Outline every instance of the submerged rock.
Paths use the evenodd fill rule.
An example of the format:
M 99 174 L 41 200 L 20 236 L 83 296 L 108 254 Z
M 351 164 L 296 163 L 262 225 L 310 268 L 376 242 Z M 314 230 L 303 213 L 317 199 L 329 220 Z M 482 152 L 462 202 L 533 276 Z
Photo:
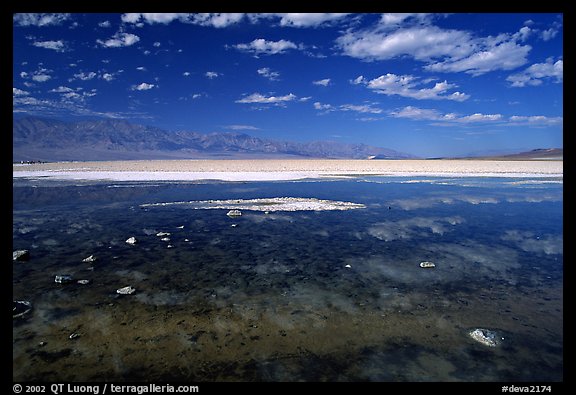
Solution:
M 119 294 L 124 295 L 128 295 L 132 294 L 137 290 L 133 287 L 131 286 L 128 286 L 121 288 L 116 291 Z
M 242 215 L 242 212 L 239 210 L 234 209 L 229 211 L 228 210 L 227 216 L 232 217 L 238 217 Z
M 504 338 L 498 335 L 497 332 L 486 329 L 481 328 L 477 328 L 470 331 L 469 336 L 476 341 L 486 346 L 491 347 L 497 347 Z
M 63 275 L 56 275 L 54 281 L 57 283 L 67 283 L 72 282 L 73 279 L 71 275 L 65 274 Z
M 137 241 L 135 237 L 131 237 L 126 240 L 126 243 L 133 245 L 137 243 Z
M 15 250 L 17 251 L 13 251 L 13 261 L 25 261 L 29 259 L 30 257 L 30 255 L 29 250 Z
M 428 261 L 424 261 L 420 263 L 420 267 L 423 268 L 434 268 L 435 266 L 436 265 L 432 262 Z
M 13 301 L 13 319 L 22 317 L 31 311 L 32 307 L 32 304 L 28 301 L 19 300 L 17 301 Z

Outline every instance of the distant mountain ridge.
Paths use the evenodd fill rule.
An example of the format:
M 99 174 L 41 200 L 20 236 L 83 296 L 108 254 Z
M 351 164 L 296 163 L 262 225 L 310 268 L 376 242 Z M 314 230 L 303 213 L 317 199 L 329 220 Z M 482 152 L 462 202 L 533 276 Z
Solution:
M 189 131 L 170 132 L 159 128 L 130 123 L 124 120 L 108 119 L 71 122 L 35 117 L 13 119 L 13 161 L 41 160 L 45 161 L 80 160 L 176 159 L 237 158 L 261 158 L 296 157 L 346 159 L 365 159 L 369 158 L 388 159 L 407 159 L 415 156 L 390 149 L 360 144 L 349 144 L 330 141 L 298 142 L 264 139 L 241 133 L 217 133 L 205 134 Z
M 539 148 L 532 150 L 509 154 L 501 155 L 488 155 L 471 157 L 459 158 L 462 159 L 473 159 L 480 160 L 478 159 L 493 160 L 563 160 L 563 148 Z

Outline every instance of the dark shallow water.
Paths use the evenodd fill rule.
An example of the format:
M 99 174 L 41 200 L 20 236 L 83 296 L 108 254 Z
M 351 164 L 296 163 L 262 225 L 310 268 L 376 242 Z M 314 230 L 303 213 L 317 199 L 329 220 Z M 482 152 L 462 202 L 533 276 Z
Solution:
M 13 249 L 30 249 L 30 260 L 13 263 L 13 299 L 30 301 L 34 308 L 23 318 L 13 320 L 13 380 L 86 381 L 552 381 L 563 381 L 563 183 L 556 179 L 366 177 L 334 181 L 223 183 L 79 183 L 14 179 Z M 366 208 L 346 211 L 246 212 L 239 218 L 226 217 L 227 210 L 199 210 L 186 205 L 139 207 L 147 203 L 216 199 L 249 199 L 287 196 L 337 200 L 366 204 Z M 493 330 L 502 341 L 497 347 L 488 347 L 469 338 L 468 331 L 479 327 Z M 56 284 L 54 278 L 62 273 L 89 280 L 91 284 Z M 116 295 L 116 289 L 130 285 L 137 289 L 133 295 Z M 422 260 L 436 263 L 433 269 L 419 268 Z M 170 232 L 170 241 L 161 241 L 156 232 Z M 136 246 L 124 243 L 131 235 L 138 239 Z M 92 254 L 98 259 L 92 263 L 81 261 Z

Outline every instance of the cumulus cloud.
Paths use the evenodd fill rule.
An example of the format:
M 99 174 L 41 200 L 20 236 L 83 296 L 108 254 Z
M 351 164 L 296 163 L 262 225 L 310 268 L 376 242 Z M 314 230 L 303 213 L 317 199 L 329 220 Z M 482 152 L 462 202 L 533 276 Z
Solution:
M 528 37 L 530 30 L 527 26 L 515 34 L 504 33 L 497 36 L 477 37 L 466 31 L 441 28 L 421 21 L 427 16 L 414 17 L 410 14 L 385 14 L 378 25 L 362 30 L 349 30 L 335 41 L 337 46 L 344 55 L 367 61 L 386 60 L 408 56 L 425 64 L 424 69 L 428 71 L 441 72 L 463 72 L 475 75 L 479 75 L 496 70 L 510 70 L 521 66 L 527 62 L 527 56 L 532 47 L 520 43 Z M 404 23 L 407 19 L 412 23 Z
M 125 23 L 138 23 L 145 22 L 150 24 L 159 23 L 163 24 L 167 24 L 175 20 L 182 19 L 186 19 L 189 14 L 179 13 L 126 13 L 121 16 L 121 21 Z
M 159 23 L 164 24 L 168 24 L 174 21 L 185 23 L 218 28 L 223 28 L 240 22 L 246 20 L 251 23 L 257 23 L 262 20 L 278 20 L 279 26 L 296 27 L 316 27 L 325 25 L 329 25 L 349 15 L 345 13 L 253 13 L 249 14 L 241 13 L 127 13 L 120 16 L 123 23 L 141 24 L 145 23 L 152 24 Z
M 244 18 L 245 14 L 243 13 L 126 13 L 121 16 L 121 20 L 125 23 L 140 24 L 144 23 L 151 24 L 168 24 L 174 21 L 178 21 L 184 23 L 221 28 L 240 22 Z
M 105 41 L 98 39 L 97 43 L 104 47 L 108 48 L 112 48 L 125 47 L 130 46 L 136 43 L 140 40 L 139 36 L 130 33 L 118 32 L 111 38 Z
M 448 91 L 458 86 L 451 84 L 446 81 L 440 82 L 436 82 L 431 88 L 423 87 L 424 83 L 418 78 L 411 75 L 398 75 L 391 73 L 387 73 L 371 80 L 368 80 L 361 75 L 352 81 L 353 84 L 363 85 L 377 93 L 390 96 L 395 95 L 412 98 L 419 100 L 427 99 L 438 100 L 444 100 L 463 101 L 468 99 L 471 96 L 458 91 L 450 93 Z
M 488 114 L 476 113 L 464 116 L 459 116 L 453 113 L 447 113 L 443 114 L 433 109 L 426 109 L 410 106 L 406 106 L 406 107 L 390 112 L 390 116 L 398 118 L 405 118 L 417 120 L 427 120 L 451 122 L 462 123 L 475 123 L 492 122 L 502 120 L 503 116 L 500 114 Z
M 209 71 L 205 73 L 205 76 L 210 79 L 216 78 L 220 76 L 221 76 L 221 74 L 217 72 L 211 71 Z
M 279 54 L 285 53 L 287 50 L 294 49 L 299 49 L 298 45 L 290 41 L 282 39 L 278 41 L 269 41 L 261 38 L 253 40 L 252 42 L 246 44 L 244 43 L 233 45 L 233 48 L 245 52 L 252 53 L 256 55 L 264 54 L 268 55 Z
M 45 68 L 39 68 L 39 69 L 33 72 L 27 73 L 29 72 L 22 72 L 20 73 L 20 77 L 24 79 L 31 79 L 36 82 L 45 82 L 51 79 L 53 77 L 49 74 L 53 71 Z M 25 84 L 29 84 L 26 81 Z
M 33 45 L 37 47 L 55 50 L 55 51 L 60 52 L 64 52 L 65 50 L 65 45 L 63 41 L 62 40 L 58 40 L 56 41 L 37 41 L 33 42 Z
M 265 96 L 259 93 L 254 93 L 243 98 L 236 101 L 236 103 L 244 103 L 273 104 L 279 104 L 295 100 L 297 96 L 291 93 L 287 95 L 281 96 Z
M 114 75 L 110 73 L 106 73 L 102 74 L 101 78 L 108 82 L 109 82 L 115 79 Z
M 41 27 L 45 26 L 58 25 L 62 24 L 65 21 L 70 19 L 70 13 L 17 13 L 13 15 L 13 21 L 16 25 L 21 26 L 36 26 Z
M 66 93 L 75 91 L 71 88 L 66 86 L 60 86 L 57 88 L 55 88 L 49 91 L 49 92 L 54 93 Z
M 563 59 L 554 62 L 552 58 L 548 58 L 545 63 L 536 63 L 530 66 L 522 72 L 510 75 L 506 80 L 510 82 L 512 87 L 538 86 L 542 84 L 544 80 L 549 80 L 555 83 L 563 83 Z
M 328 79 L 324 79 L 311 82 L 315 85 L 324 86 L 328 86 L 330 83 L 331 79 L 327 78 Z
M 81 72 L 73 75 L 74 78 L 71 78 L 70 81 L 76 79 L 82 80 L 85 81 L 90 80 L 96 77 L 98 75 L 94 72 L 90 72 L 84 73 L 86 72 Z
M 276 17 L 280 17 L 280 26 L 303 27 L 315 27 L 333 22 L 345 17 L 350 14 L 344 13 L 286 13 L 284 14 L 272 14 Z
M 480 45 L 486 49 L 478 50 L 466 57 L 459 59 L 451 59 L 425 66 L 425 70 L 437 72 L 465 72 L 476 76 L 495 70 L 511 70 L 524 65 L 527 61 L 527 56 L 532 47 L 525 45 L 520 45 L 513 41 L 507 41 L 496 44 L 490 44 Z
M 254 131 L 259 130 L 261 129 L 250 125 L 229 125 L 224 127 L 227 129 L 234 130 L 252 130 Z
M 99 27 L 106 28 L 111 27 L 111 25 L 110 21 L 106 20 L 107 21 L 103 21 L 99 23 L 98 24 Z
M 199 13 L 190 15 L 189 19 L 192 23 L 204 26 L 210 26 L 218 28 L 222 28 L 239 22 L 243 19 L 245 14 L 241 13 Z
M 137 91 L 149 90 L 155 87 L 155 86 L 156 85 L 143 82 L 144 83 L 142 83 L 138 85 L 134 85 L 132 88 L 132 90 L 139 90 Z
M 16 88 L 13 88 L 13 96 L 26 96 L 30 94 L 29 92 Z
M 407 106 L 396 110 L 390 111 L 389 115 L 396 118 L 404 118 L 418 120 L 438 121 L 437 125 L 445 125 L 461 123 L 462 124 L 473 124 L 498 123 L 499 125 L 520 126 L 548 126 L 562 124 L 564 117 L 549 117 L 540 115 L 536 116 L 522 116 L 512 115 L 507 118 L 501 114 L 488 114 L 476 113 L 464 116 L 453 113 L 442 113 L 434 109 L 425 109 L 412 106 Z
M 322 111 L 325 113 L 335 111 L 350 111 L 362 113 L 377 114 L 383 113 L 382 108 L 374 107 L 370 104 L 364 104 L 360 105 L 352 104 L 344 104 L 336 106 L 329 104 L 325 104 L 318 102 L 313 103 L 313 105 L 316 110 Z
M 518 116 L 514 115 L 509 117 L 509 122 L 511 125 L 526 126 L 544 126 L 561 125 L 563 122 L 563 117 L 549 117 L 540 115 L 536 116 Z
M 381 114 L 384 111 L 382 109 L 373 107 L 369 105 L 360 105 L 344 104 L 339 107 L 341 111 L 353 111 L 363 113 Z
M 319 102 L 317 102 L 313 103 L 313 105 L 316 110 L 329 111 L 330 111 L 334 110 L 334 107 L 332 105 L 328 104 L 323 104 Z
M 272 81 L 275 81 L 279 79 L 280 73 L 276 71 L 272 71 L 270 68 L 264 67 L 266 68 L 261 68 L 257 70 L 257 73 L 262 76 Z

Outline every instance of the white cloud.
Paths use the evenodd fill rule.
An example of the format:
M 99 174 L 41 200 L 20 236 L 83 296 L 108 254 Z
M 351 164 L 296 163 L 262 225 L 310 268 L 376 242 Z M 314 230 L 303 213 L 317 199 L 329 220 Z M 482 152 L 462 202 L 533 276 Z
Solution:
M 510 125 L 527 126 L 547 126 L 558 125 L 563 123 L 563 117 L 554 117 L 540 116 L 542 115 L 536 116 L 518 116 L 514 115 L 509 118 Z
M 511 70 L 526 63 L 528 53 L 532 48 L 528 45 L 522 45 L 517 42 L 526 40 L 533 30 L 525 26 L 514 34 L 501 34 L 495 37 L 474 37 L 469 32 L 455 29 L 445 29 L 428 24 L 421 23 L 425 16 L 411 18 L 409 23 L 404 23 L 412 14 L 384 14 L 380 24 L 364 30 L 349 30 L 335 41 L 344 55 L 367 61 L 394 59 L 407 56 L 427 64 L 423 67 L 428 71 L 441 72 L 463 72 L 475 75 L 479 75 L 496 70 Z
M 264 19 L 279 19 L 279 26 L 300 27 L 317 27 L 323 25 L 328 25 L 345 17 L 350 14 L 342 13 L 254 13 L 250 14 L 240 13 L 126 13 L 121 16 L 122 22 L 140 25 L 144 23 L 153 24 L 157 23 L 168 24 L 174 21 L 185 23 L 218 28 L 223 28 L 240 22 L 245 19 L 254 24 Z
M 331 80 L 328 78 L 329 79 L 324 79 L 311 82 L 315 85 L 326 86 L 328 86 Z
M 477 124 L 496 123 L 501 126 L 507 125 L 510 126 L 528 126 L 537 127 L 557 125 L 562 124 L 564 117 L 531 116 L 520 116 L 514 115 L 507 118 L 500 114 L 488 114 L 476 113 L 463 116 L 452 113 L 442 113 L 434 109 L 425 109 L 411 106 L 407 106 L 403 108 L 389 112 L 389 115 L 396 118 L 403 118 L 415 120 L 437 121 L 436 125 L 440 126 L 454 124 Z
M 149 90 L 155 87 L 155 85 L 146 83 L 142 82 L 144 83 L 142 83 L 138 85 L 134 85 L 132 88 L 132 90 L 139 90 L 137 91 Z
M 427 99 L 438 100 L 445 100 L 462 101 L 466 100 L 471 96 L 457 91 L 450 93 L 448 91 L 456 87 L 456 85 L 450 84 L 446 81 L 436 83 L 430 88 L 421 87 L 423 83 L 418 78 L 411 75 L 398 75 L 389 73 L 368 81 L 362 75 L 352 81 L 353 84 L 362 84 L 373 90 L 377 93 L 388 95 L 388 96 L 395 95 L 412 98 L 419 100 Z
M 269 96 L 267 97 L 259 93 L 254 93 L 247 96 L 242 99 L 237 100 L 236 103 L 249 103 L 272 104 L 276 104 L 283 103 L 295 100 L 297 96 L 291 93 L 287 95 L 281 96 Z
M 153 24 L 157 23 L 164 24 L 168 24 L 174 21 L 178 21 L 182 23 L 186 23 L 221 28 L 228 26 L 241 21 L 245 15 L 244 13 L 166 13 L 126 13 L 121 16 L 122 22 L 126 23 L 139 24 L 144 23 Z
M 482 122 L 489 122 L 498 121 L 502 119 L 502 115 L 500 114 L 488 114 L 474 113 L 474 114 L 458 118 L 451 119 L 453 120 L 451 121 L 466 123 L 475 122 L 473 123 Z
M 273 15 L 280 18 L 280 26 L 303 27 L 315 27 L 335 21 L 340 19 L 350 14 L 346 13 L 287 13 L 283 14 L 275 14 Z
M 509 70 L 514 69 L 523 65 L 527 62 L 527 55 L 531 48 L 529 45 L 520 45 L 512 41 L 508 41 L 499 43 L 483 45 L 484 49 L 476 51 L 469 56 L 459 59 L 451 59 L 441 62 L 431 64 L 425 67 L 425 70 L 439 72 L 465 72 L 476 76 L 495 70 Z
M 81 72 L 81 73 L 74 74 L 74 78 L 69 80 L 78 79 L 85 81 L 90 80 L 96 77 L 98 75 L 94 72 L 90 72 L 86 73 L 85 72 Z
M 153 45 L 155 47 L 160 47 L 161 45 L 161 43 L 159 42 L 154 42 Z
M 96 41 L 102 46 L 108 48 L 114 48 L 130 46 L 136 43 L 140 40 L 139 36 L 130 33 L 118 32 L 113 37 L 109 39 L 104 41 L 99 39 Z
M 381 17 L 380 22 L 382 26 L 387 27 L 397 27 L 408 19 L 414 19 L 420 21 L 424 21 L 431 15 L 426 13 L 384 13 Z
M 260 128 L 248 125 L 229 125 L 224 127 L 227 129 L 236 130 L 260 130 Z
M 13 96 L 25 96 L 29 95 L 29 92 L 16 88 L 13 88 Z
M 552 58 L 548 58 L 545 63 L 537 63 L 530 66 L 522 72 L 510 75 L 507 79 L 511 84 L 512 87 L 520 87 L 541 85 L 544 80 L 551 80 L 556 83 L 563 83 L 563 60 L 559 60 L 554 63 Z
M 135 68 L 137 69 L 135 70 L 142 71 L 146 71 L 146 68 L 143 66 L 139 66 Z
M 126 13 L 121 16 L 122 22 L 127 23 L 133 23 L 146 22 L 150 24 L 159 23 L 163 24 L 167 24 L 175 20 L 182 19 L 186 19 L 190 14 L 178 13 Z
M 338 107 L 343 111 L 354 111 L 362 113 L 367 113 L 378 114 L 383 112 L 383 110 L 379 108 L 375 108 L 369 105 L 359 105 L 345 104 Z
M 442 114 L 436 110 L 432 109 L 424 109 L 412 106 L 408 106 L 398 110 L 389 112 L 391 116 L 397 118 L 405 118 L 417 120 L 425 120 L 440 121 L 454 123 L 480 123 L 500 121 L 504 119 L 501 114 L 488 114 L 476 113 L 464 116 L 459 116 L 453 113 L 448 113 Z
M 245 52 L 254 53 L 255 55 L 262 54 L 272 55 L 273 54 L 281 54 L 288 50 L 293 49 L 297 49 L 298 47 L 295 43 L 282 39 L 278 41 L 268 41 L 264 39 L 260 38 L 261 39 L 256 39 L 251 42 L 247 44 L 239 44 L 232 46 L 241 51 Z
M 262 76 L 269 79 L 269 80 L 274 81 L 278 80 L 280 73 L 276 71 L 272 71 L 270 68 L 266 67 L 265 68 L 261 68 L 257 70 L 257 73 Z
M 352 111 L 362 113 L 379 114 L 384 112 L 381 108 L 373 107 L 372 105 L 368 104 L 357 105 L 353 104 L 343 104 L 338 106 L 334 106 L 330 104 L 325 104 L 318 102 L 314 102 L 313 105 L 316 110 L 322 111 L 325 113 L 336 111 Z
M 557 35 L 558 31 L 556 28 L 552 27 L 548 29 L 541 32 L 541 36 L 544 41 L 548 41 L 552 39 Z
M 106 28 L 111 27 L 111 25 L 110 21 L 107 20 L 99 23 L 98 22 L 98 26 L 101 27 Z
M 52 77 L 46 73 L 50 71 L 46 69 L 41 69 L 33 74 L 31 78 L 32 78 L 33 81 L 40 82 L 45 82 L 51 79 Z
M 55 50 L 55 51 L 60 52 L 64 52 L 65 50 L 65 45 L 63 41 L 61 40 L 57 40 L 59 41 L 39 41 L 33 42 L 33 45 L 37 47 Z
M 110 73 L 106 73 L 102 74 L 101 78 L 108 82 L 109 82 L 115 79 L 114 75 Z
M 240 22 L 244 18 L 245 14 L 241 13 L 199 13 L 197 14 L 192 14 L 190 17 L 190 22 L 200 25 L 205 26 L 210 26 L 218 28 L 222 28 Z
M 191 73 L 186 71 L 186 72 L 183 73 L 183 76 L 187 77 L 191 75 Z
M 364 60 L 387 60 L 402 56 L 410 56 L 417 60 L 426 61 L 431 59 L 470 53 L 471 49 L 467 43 L 470 39 L 469 33 L 455 30 L 445 30 L 432 26 L 402 28 L 391 32 L 387 29 L 379 28 L 378 27 L 361 31 L 350 31 L 338 38 L 336 43 L 345 55 Z
M 209 71 L 205 73 L 205 76 L 210 79 L 216 78 L 223 75 L 217 72 L 211 71 Z
M 23 26 L 36 26 L 40 27 L 44 26 L 59 25 L 70 18 L 70 14 L 66 13 L 18 13 L 13 15 L 13 21 L 16 25 Z
M 73 92 L 73 89 L 69 87 L 63 86 L 58 86 L 60 87 L 51 90 L 48 92 L 57 93 L 64 93 Z
M 314 102 L 313 105 L 316 110 L 329 111 L 333 111 L 335 110 L 333 106 L 329 104 L 323 104 L 319 102 Z

